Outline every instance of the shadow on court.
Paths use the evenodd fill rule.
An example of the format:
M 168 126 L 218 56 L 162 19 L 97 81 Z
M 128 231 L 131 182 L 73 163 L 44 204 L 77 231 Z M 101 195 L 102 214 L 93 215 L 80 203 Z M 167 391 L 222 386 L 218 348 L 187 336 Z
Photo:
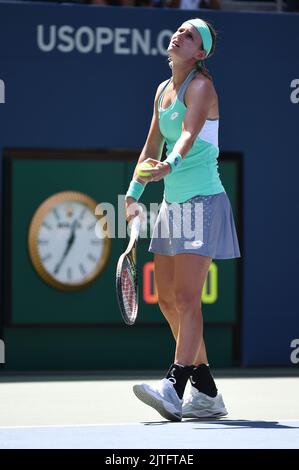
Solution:
M 210 426 L 212 424 L 224 426 L 228 429 L 238 429 L 242 428 L 261 429 L 299 429 L 299 427 L 289 426 L 281 424 L 277 421 L 265 421 L 243 420 L 239 420 L 217 419 L 218 418 L 208 420 L 203 418 L 199 419 L 190 419 L 182 421 L 180 424 L 200 423 L 205 425 L 209 425 L 208 427 L 204 427 L 205 430 L 211 430 L 220 429 L 217 426 L 213 427 Z M 179 424 L 166 421 L 160 421 L 158 422 L 145 422 L 141 423 L 147 426 L 168 425 Z M 203 427 L 194 427 L 193 429 L 203 429 Z

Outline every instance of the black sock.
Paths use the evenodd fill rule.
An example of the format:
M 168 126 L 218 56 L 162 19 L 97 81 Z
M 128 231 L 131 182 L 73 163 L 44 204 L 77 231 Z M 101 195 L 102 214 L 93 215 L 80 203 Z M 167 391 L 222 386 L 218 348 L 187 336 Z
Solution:
M 192 386 L 196 388 L 200 392 L 205 394 L 211 397 L 215 397 L 217 394 L 217 388 L 210 370 L 209 366 L 205 364 L 201 364 L 194 368 L 192 373 L 190 379 Z
M 169 369 L 167 373 L 166 378 L 171 382 L 172 382 L 175 389 L 180 399 L 182 399 L 184 392 L 185 387 L 188 380 L 192 372 L 194 366 L 185 366 L 178 364 L 172 364 Z

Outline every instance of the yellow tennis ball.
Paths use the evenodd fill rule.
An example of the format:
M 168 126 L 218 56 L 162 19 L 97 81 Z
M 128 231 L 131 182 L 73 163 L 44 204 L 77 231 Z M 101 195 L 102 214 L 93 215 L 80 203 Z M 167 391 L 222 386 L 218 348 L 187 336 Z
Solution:
M 143 177 L 149 176 L 150 174 L 149 172 L 143 171 L 149 168 L 151 168 L 155 166 L 153 163 L 148 162 L 144 162 L 139 165 L 138 164 L 137 171 L 137 175 Z

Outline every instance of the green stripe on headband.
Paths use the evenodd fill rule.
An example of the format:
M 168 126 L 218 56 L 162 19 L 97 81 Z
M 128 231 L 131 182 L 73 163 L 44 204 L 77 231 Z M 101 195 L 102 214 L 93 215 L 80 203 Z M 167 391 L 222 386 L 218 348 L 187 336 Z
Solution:
M 196 19 L 187 20 L 186 22 L 191 24 L 194 26 L 201 36 L 203 44 L 203 48 L 206 52 L 206 56 L 207 58 L 212 48 L 212 42 L 213 42 L 211 33 L 209 28 L 207 24 L 202 20 L 198 18 L 194 18 Z

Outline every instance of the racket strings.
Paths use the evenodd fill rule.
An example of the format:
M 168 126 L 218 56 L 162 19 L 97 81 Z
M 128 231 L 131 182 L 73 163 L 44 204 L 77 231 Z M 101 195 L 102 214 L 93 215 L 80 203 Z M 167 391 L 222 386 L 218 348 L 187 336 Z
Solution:
M 136 274 L 134 268 L 128 263 L 122 271 L 121 276 L 121 285 L 123 302 L 126 313 L 129 319 L 131 319 L 135 316 L 138 302 L 137 293 L 137 283 Z
M 116 288 L 117 298 L 121 314 L 125 323 L 128 325 L 133 325 L 137 317 L 138 309 L 138 278 L 136 260 L 136 248 L 137 244 L 135 239 L 135 243 L 131 245 L 131 249 L 122 254 L 118 261 L 116 273 Z

